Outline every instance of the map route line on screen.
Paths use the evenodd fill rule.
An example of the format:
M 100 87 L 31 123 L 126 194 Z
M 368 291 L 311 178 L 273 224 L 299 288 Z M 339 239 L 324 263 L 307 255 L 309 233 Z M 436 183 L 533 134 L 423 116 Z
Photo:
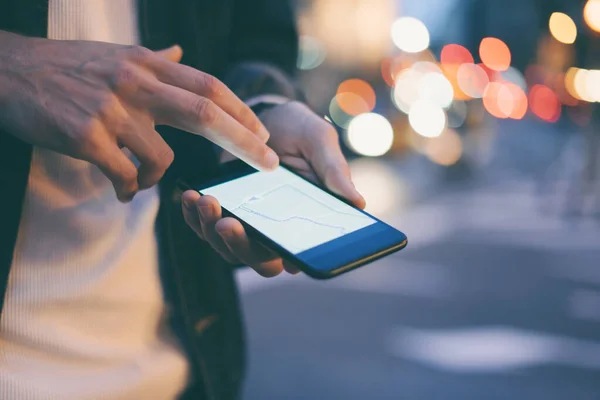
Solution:
M 283 219 L 277 219 L 248 208 L 244 206 L 240 206 L 235 210 L 239 209 L 264 218 L 271 221 L 280 223 L 287 222 L 291 220 L 301 220 L 305 221 L 321 226 L 335 229 L 339 230 L 341 234 L 345 234 L 347 229 L 341 226 L 331 225 L 325 223 L 319 222 L 309 218 L 300 216 L 293 216 Z
M 341 215 L 349 216 L 357 218 L 368 218 L 362 214 L 358 215 L 341 211 L 340 211 L 316 199 L 290 184 L 284 184 L 269 190 L 263 193 L 258 195 L 263 198 L 276 192 L 283 189 L 287 188 L 291 189 L 295 191 L 301 195 L 308 198 L 331 211 Z M 245 201 L 236 208 L 240 208 L 244 207 L 258 196 L 253 196 L 249 201 Z

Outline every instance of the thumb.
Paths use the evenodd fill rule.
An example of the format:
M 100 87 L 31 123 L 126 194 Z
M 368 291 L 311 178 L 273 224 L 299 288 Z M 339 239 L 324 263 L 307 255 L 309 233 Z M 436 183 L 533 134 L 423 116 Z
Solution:
M 174 45 L 170 47 L 169 48 L 157 51 L 156 54 L 169 60 L 173 62 L 178 63 L 181 61 L 183 55 L 183 51 L 179 45 Z

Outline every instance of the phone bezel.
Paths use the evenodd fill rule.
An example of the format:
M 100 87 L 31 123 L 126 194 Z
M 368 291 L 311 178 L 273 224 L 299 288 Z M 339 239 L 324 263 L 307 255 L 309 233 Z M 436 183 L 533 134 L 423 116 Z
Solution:
M 284 259 L 294 264 L 303 272 L 316 279 L 330 279 L 357 268 L 402 249 L 407 245 L 406 235 L 365 211 L 354 206 L 345 199 L 325 188 L 311 182 L 283 163 L 281 166 L 301 179 L 333 196 L 341 201 L 373 219 L 395 234 L 401 234 L 400 239 L 382 249 L 375 248 L 366 255 L 352 261 L 343 263 L 333 269 L 320 269 L 313 266 L 292 253 L 264 234 L 222 206 L 222 214 L 227 217 L 232 217 L 240 221 L 244 227 L 248 235 L 276 253 Z M 220 165 L 220 174 L 199 184 L 185 186 L 196 191 L 203 196 L 202 190 L 211 187 L 254 173 L 259 171 L 240 160 L 235 160 Z M 341 254 L 345 252 L 344 247 L 335 250 Z M 325 243 L 320 246 L 335 242 L 340 238 Z M 379 235 L 385 234 L 381 233 L 373 237 L 371 241 Z

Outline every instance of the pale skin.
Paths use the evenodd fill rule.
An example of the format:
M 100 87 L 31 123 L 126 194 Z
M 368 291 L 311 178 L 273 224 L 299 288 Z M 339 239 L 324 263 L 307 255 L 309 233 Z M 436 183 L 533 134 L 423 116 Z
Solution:
M 268 110 L 259 118 L 217 78 L 187 66 L 181 65 L 182 51 L 178 45 L 155 53 L 143 47 L 84 41 L 60 41 L 26 37 L 0 31 L 0 127 L 24 142 L 89 162 L 97 166 L 113 184 L 117 198 L 124 203 L 130 201 L 137 192 L 156 185 L 172 162 L 175 154 L 155 130 L 155 125 L 168 125 L 206 138 L 254 167 L 267 171 L 277 167 L 279 159 L 307 178 L 320 183 L 359 207 L 364 207 L 364 200 L 352 184 L 348 166 L 343 156 L 333 127 L 302 104 L 293 102 Z M 190 227 L 229 262 L 247 264 L 264 276 L 274 276 L 285 270 L 295 274 L 296 269 L 247 237 L 241 224 L 235 219 L 222 217 L 217 199 L 188 190 L 182 198 L 184 216 Z M 129 149 L 141 163 L 137 169 L 124 150 Z
M 275 169 L 279 161 L 276 153 L 265 144 L 269 136 L 268 131 L 253 112 L 219 80 L 198 70 L 179 64 L 183 51 L 177 46 L 156 53 L 143 47 L 84 41 L 61 41 L 24 37 L 0 31 L 0 123 L 3 128 L 25 142 L 89 162 L 97 166 L 112 182 L 119 200 L 129 202 L 138 191 L 154 186 L 173 161 L 174 153 L 155 130 L 155 125 L 169 125 L 206 138 L 247 162 L 264 170 Z M 138 170 L 121 149 L 127 147 L 142 164 Z

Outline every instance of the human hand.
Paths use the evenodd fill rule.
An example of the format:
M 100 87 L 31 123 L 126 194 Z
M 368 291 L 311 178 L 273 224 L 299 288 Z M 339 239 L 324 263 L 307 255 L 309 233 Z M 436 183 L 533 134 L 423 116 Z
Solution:
M 180 64 L 182 49 L 176 46 L 156 53 L 143 47 L 84 41 L 62 41 L 23 37 L 5 32 L 0 33 L 0 126 L 25 142 L 93 163 L 112 181 L 118 198 L 122 201 L 130 201 L 137 191 L 151 187 L 157 183 L 174 159 L 174 153 L 155 130 L 155 125 L 169 125 L 206 138 L 259 169 L 273 169 L 278 163 L 277 155 L 265 144 L 270 134 L 254 113 L 221 82 L 208 74 Z M 138 170 L 121 148 L 128 148 L 141 163 Z
M 301 103 L 293 102 L 277 106 L 261 114 L 261 119 L 271 133 L 269 144 L 278 154 L 282 162 L 309 180 L 323 185 L 337 194 L 347 199 L 357 207 L 364 208 L 365 200 L 356 190 L 351 180 L 349 168 L 340 148 L 337 134 L 332 126 Z M 200 196 L 196 191 L 186 191 L 182 198 L 184 218 L 201 239 L 208 241 L 223 258 L 232 263 L 241 263 L 250 266 L 265 277 L 275 276 L 285 270 L 291 273 L 298 273 L 297 268 L 285 261 L 258 243 L 248 238 L 241 223 L 233 218 L 222 218 L 221 209 L 217 199 L 211 196 Z

